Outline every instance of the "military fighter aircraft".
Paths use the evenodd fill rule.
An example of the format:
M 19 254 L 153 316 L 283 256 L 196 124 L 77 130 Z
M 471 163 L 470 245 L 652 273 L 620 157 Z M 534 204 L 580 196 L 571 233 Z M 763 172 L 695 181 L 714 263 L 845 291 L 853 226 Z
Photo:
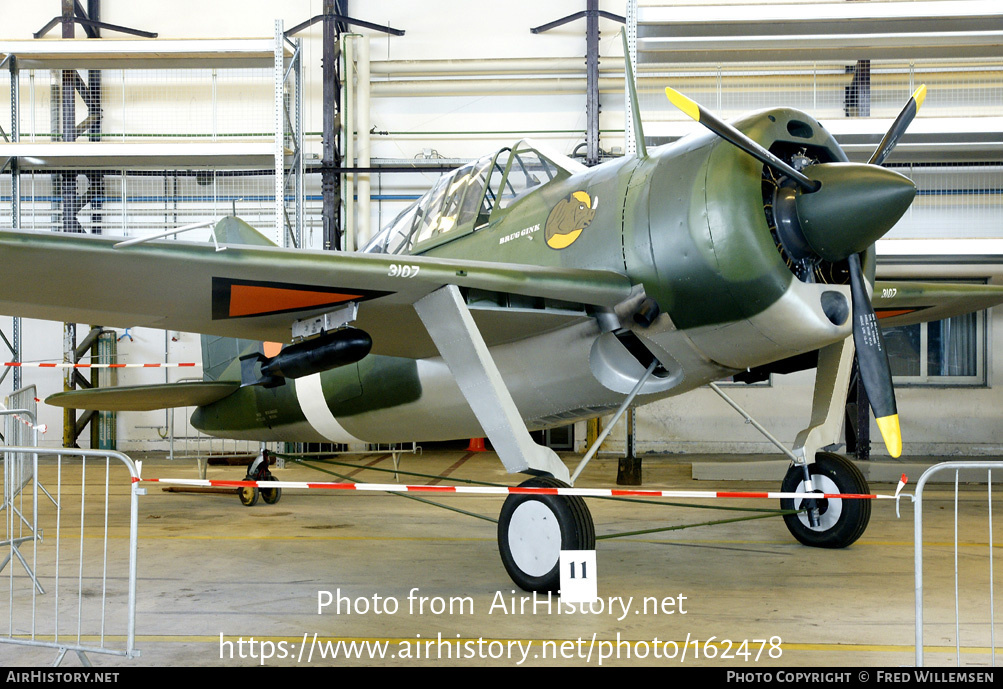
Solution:
M 855 341 L 864 383 L 891 454 L 902 450 L 888 364 L 868 292 L 874 271 L 874 243 L 902 217 L 917 191 L 910 180 L 881 166 L 923 100 L 922 88 L 907 105 L 867 164 L 853 164 L 820 122 L 797 110 L 776 107 L 724 123 L 681 94 L 668 90 L 670 100 L 708 129 L 649 151 L 636 123 L 637 154 L 591 168 L 525 140 L 444 174 L 432 189 L 385 227 L 358 253 L 279 249 L 237 218 L 223 218 L 214 231 L 223 251 L 196 241 L 151 241 L 117 248 L 115 238 L 15 231 L 0 233 L 0 258 L 6 274 L 0 290 L 0 313 L 25 317 L 204 333 L 204 382 L 77 391 L 50 396 L 52 404 L 84 409 L 134 410 L 195 405 L 193 425 L 214 436 L 262 441 L 390 443 L 488 437 L 508 471 L 534 475 L 523 486 L 566 485 L 571 472 L 553 451 L 532 441 L 530 431 L 574 422 L 678 394 L 742 372 L 768 372 L 817 351 L 817 383 L 811 426 L 798 436 L 784 491 L 867 493 L 866 480 L 848 459 L 821 450 L 837 441 Z M 499 520 L 499 551 L 512 580 L 529 591 L 557 588 L 559 549 L 593 549 L 593 521 L 581 497 L 525 494 L 508 497 Z M 808 499 L 786 504 L 807 509 L 786 519 L 795 538 L 811 546 L 844 547 L 862 535 L 870 515 L 869 501 Z M 984 290 L 911 284 L 884 291 L 879 308 L 944 316 L 1002 300 Z M 102 276 L 112 274 L 118 288 L 112 294 Z

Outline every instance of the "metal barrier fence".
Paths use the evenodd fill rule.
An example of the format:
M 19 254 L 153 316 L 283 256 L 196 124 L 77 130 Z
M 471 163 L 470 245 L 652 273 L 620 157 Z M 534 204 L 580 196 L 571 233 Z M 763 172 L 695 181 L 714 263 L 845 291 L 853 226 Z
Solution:
M 6 404 L 2 411 L 3 421 L 3 444 L 21 446 L 38 446 L 38 440 L 36 388 L 33 384 L 22 388 L 12 393 L 6 399 Z M 30 455 L 23 455 L 18 458 L 19 474 L 24 486 L 32 479 Z
M 28 385 L 12 392 L 6 399 L 6 409 L 24 409 L 30 412 L 29 417 L 37 419 L 37 393 L 35 385 Z M 4 443 L 8 445 L 35 445 L 30 427 L 22 422 L 16 426 L 9 423 L 15 419 L 8 419 L 4 432 Z
M 11 453 L 3 462 L 3 490 L 0 511 L 5 517 L 5 537 L 0 542 L 0 549 L 6 549 L 7 553 L 0 562 L 0 573 L 9 563 L 13 570 L 15 559 L 23 567 L 40 593 L 45 593 L 36 577 L 35 568 L 28 563 L 20 551 L 23 544 L 39 540 L 41 535 L 38 525 L 38 490 L 45 492 L 37 480 L 37 455 L 30 453 Z M 25 435 L 18 430 L 23 427 L 30 437 L 30 447 L 37 447 L 37 427 L 34 411 L 27 409 L 5 409 L 0 411 L 5 421 L 5 438 L 11 438 L 16 430 L 18 436 Z M 30 484 L 34 485 L 27 506 L 31 508 L 30 519 L 25 503 L 25 489 Z
M 83 664 L 89 665 L 88 652 L 133 657 L 140 655 L 135 645 L 138 497 L 145 492 L 134 479 L 140 478 L 137 467 L 127 455 L 113 451 L 69 449 L 46 449 L 40 461 L 35 447 L 13 446 L 4 448 L 4 496 L 18 486 L 18 480 L 8 483 L 8 471 L 21 453 L 32 457 L 33 491 L 19 490 L 19 499 L 28 503 L 22 510 L 32 509 L 36 533 L 19 543 L 21 552 L 31 547 L 31 553 L 19 553 L 30 560 L 34 577 L 17 577 L 12 566 L 6 574 L 8 593 L 0 596 L 0 646 L 7 644 L 58 650 L 54 665 L 58 665 L 69 650 L 75 652 Z M 7 510 L 6 526 L 8 557 L 16 557 L 14 510 Z M 39 482 L 54 486 L 51 505 L 39 496 Z M 128 494 L 128 511 L 122 508 Z
M 954 470 L 954 519 L 953 542 L 954 572 L 954 631 L 956 662 L 961 665 L 962 637 L 959 557 L 959 489 L 961 472 L 974 470 L 980 473 L 976 476 L 966 476 L 964 481 L 984 481 L 987 485 L 986 499 L 987 503 L 988 525 L 985 533 L 987 554 L 985 558 L 988 569 L 988 586 L 988 625 L 985 620 L 966 624 L 966 632 L 971 640 L 983 627 L 988 626 L 988 639 L 982 638 L 978 643 L 988 642 L 992 665 L 995 666 L 994 562 L 992 510 L 992 470 L 1003 470 L 1003 462 L 986 461 L 982 462 L 946 462 L 932 466 L 923 473 L 916 486 L 914 500 L 915 604 L 916 665 L 921 668 L 924 663 L 924 591 L 923 568 L 923 491 L 926 483 L 937 473 Z M 973 579 L 980 574 L 972 565 L 970 556 L 963 573 Z M 984 611 L 984 607 L 974 603 L 977 610 Z M 981 547 L 981 540 L 971 547 Z

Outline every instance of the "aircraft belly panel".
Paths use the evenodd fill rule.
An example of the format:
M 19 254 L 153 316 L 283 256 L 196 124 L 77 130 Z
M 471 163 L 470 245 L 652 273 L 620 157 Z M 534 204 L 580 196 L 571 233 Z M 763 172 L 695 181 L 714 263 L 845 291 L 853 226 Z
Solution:
M 380 443 L 452 440 L 485 435 L 444 361 L 439 357 L 415 360 L 370 355 L 359 363 L 363 394 L 351 399 L 339 402 L 333 381 L 338 370 L 295 380 L 297 401 L 308 423 L 287 427 L 285 440 L 303 440 L 304 426 L 311 440 L 317 435 L 337 443 L 359 442 Z M 622 402 L 626 391 L 607 388 L 590 369 L 590 357 L 601 334 L 594 320 L 512 343 L 491 347 L 491 353 L 520 412 L 531 430 L 566 424 L 610 412 Z M 671 384 L 648 386 L 637 399 L 640 404 L 684 392 L 730 372 L 701 356 L 698 343 L 690 343 L 687 333 L 673 330 L 674 337 L 661 337 L 654 329 L 642 334 L 664 360 L 674 359 L 683 364 L 681 373 L 672 377 Z
M 604 387 L 593 377 L 588 364 L 589 352 L 599 332 L 594 321 L 551 332 L 528 340 L 492 347 L 491 352 L 521 414 L 533 429 L 596 415 L 590 409 L 615 407 L 624 397 Z M 482 437 L 483 431 L 443 360 L 437 357 L 415 362 L 417 379 L 420 384 L 420 397 L 400 404 L 335 416 L 339 427 L 353 437 L 368 442 L 430 441 Z M 364 393 L 359 401 L 365 401 L 368 395 L 363 381 Z

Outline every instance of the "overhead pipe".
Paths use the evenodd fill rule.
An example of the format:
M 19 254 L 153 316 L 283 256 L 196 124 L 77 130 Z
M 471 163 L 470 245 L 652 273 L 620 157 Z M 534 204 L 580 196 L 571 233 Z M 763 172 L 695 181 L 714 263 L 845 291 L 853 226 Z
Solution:
M 582 94 L 586 87 L 586 79 L 582 77 L 498 78 L 485 75 L 484 78 L 455 79 L 437 78 L 402 80 L 372 81 L 371 92 L 372 97 L 477 95 L 557 93 Z M 800 82 L 796 80 L 788 86 L 788 90 L 804 91 L 822 86 L 833 88 L 844 86 L 853 76 L 842 72 L 816 70 L 811 75 L 811 81 Z M 673 82 L 689 89 L 717 88 L 722 74 L 715 68 L 712 74 L 677 74 L 672 78 Z M 761 89 L 774 89 L 781 72 L 742 76 L 743 85 Z M 876 75 L 871 89 L 894 91 L 904 88 L 902 80 L 896 75 Z M 600 92 L 618 92 L 623 89 L 623 75 L 599 78 Z M 667 77 L 651 75 L 637 75 L 638 91 L 663 86 Z M 726 79 L 735 78 L 725 70 L 720 70 Z
M 371 163 L 370 108 L 370 44 L 367 36 L 357 36 L 357 64 L 358 88 L 356 113 L 358 144 L 358 160 L 357 167 L 363 169 L 369 168 Z M 358 200 L 357 247 L 366 246 L 371 235 L 371 176 L 369 172 L 358 173 Z
M 355 167 L 355 151 L 353 115 L 355 109 L 353 68 L 354 70 L 353 48 L 354 42 L 352 38 L 357 34 L 343 34 L 341 38 L 342 46 L 341 54 L 342 58 L 341 121 L 341 128 L 344 144 L 342 149 L 345 153 L 344 162 L 349 167 Z M 344 209 L 342 234 L 343 242 L 342 251 L 355 251 L 355 242 L 354 198 L 355 194 L 354 184 L 355 174 L 346 174 L 342 188 Z
M 438 76 L 459 75 L 541 74 L 585 73 L 585 65 L 581 58 L 500 58 L 495 60 L 477 59 L 445 60 L 391 60 L 373 62 L 371 68 L 372 74 L 393 76 L 406 75 Z M 622 57 L 604 57 L 599 71 L 614 72 L 622 72 L 624 68 Z
M 584 75 L 586 70 L 584 61 L 580 58 L 499 58 L 495 59 L 427 60 L 378 60 L 371 63 L 371 73 L 378 78 L 395 78 L 401 76 L 420 76 L 424 77 L 524 75 L 556 76 L 565 74 Z M 687 62 L 682 67 L 678 61 L 648 62 L 634 66 L 637 78 L 656 73 L 678 72 L 681 68 L 691 70 L 705 68 L 726 72 L 748 72 L 748 65 L 743 62 L 720 62 L 710 59 L 702 62 Z M 603 56 L 599 71 L 621 76 L 625 68 L 622 56 Z M 882 62 L 885 68 L 908 70 L 912 62 L 902 59 L 892 59 Z M 970 61 L 937 61 L 937 66 L 942 69 L 970 66 Z M 818 61 L 810 61 L 812 69 L 818 68 Z M 836 60 L 830 69 L 838 69 Z
M 376 81 L 372 83 L 371 95 L 375 97 L 402 96 L 492 95 L 502 93 L 508 94 L 531 93 L 564 94 L 583 94 L 586 87 L 586 78 L 569 77 L 564 78 L 515 79 L 486 81 L 477 79 L 457 80 Z M 623 77 L 600 78 L 599 85 L 600 91 L 617 92 L 623 89 Z

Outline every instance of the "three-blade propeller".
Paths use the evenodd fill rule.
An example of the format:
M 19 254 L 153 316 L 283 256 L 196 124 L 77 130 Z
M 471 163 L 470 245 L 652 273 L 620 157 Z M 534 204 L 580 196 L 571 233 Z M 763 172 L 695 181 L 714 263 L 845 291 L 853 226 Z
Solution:
M 670 88 L 666 88 L 667 99 L 685 114 L 772 169 L 781 179 L 774 211 L 781 242 L 792 257 L 800 259 L 814 255 L 830 262 L 848 261 L 853 315 L 853 335 L 858 361 L 858 370 L 887 449 L 893 458 L 901 455 L 902 443 L 891 373 L 883 338 L 867 290 L 859 255 L 890 229 L 906 211 L 916 193 L 914 184 L 903 176 L 880 167 L 914 118 L 925 97 L 926 88 L 922 85 L 912 96 L 881 141 L 867 164 L 837 163 L 819 163 L 797 170 L 744 134 L 700 107 L 697 103 Z

